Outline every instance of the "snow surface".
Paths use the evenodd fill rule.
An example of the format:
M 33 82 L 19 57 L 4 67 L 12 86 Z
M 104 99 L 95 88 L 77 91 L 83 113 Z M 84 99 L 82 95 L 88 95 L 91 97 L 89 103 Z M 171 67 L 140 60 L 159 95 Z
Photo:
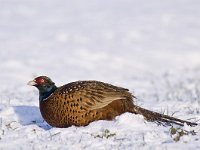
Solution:
M 165 1 L 157 0 L 76 0 L 4 0 L 0 0 L 0 98 L 0 149 L 64 149 L 102 149 L 150 149 L 155 150 L 166 149 L 200 149 L 200 126 L 192 127 L 185 125 L 183 129 L 189 131 L 195 131 L 196 135 L 183 135 L 178 142 L 173 141 L 174 137 L 170 134 L 170 127 L 159 126 L 155 123 L 145 121 L 142 116 L 126 113 L 111 121 L 96 121 L 85 127 L 53 128 L 43 121 L 38 108 L 38 91 L 32 87 L 27 86 L 28 81 L 39 75 L 46 75 L 52 78 L 57 85 L 62 85 L 69 82 L 79 80 L 99 80 L 128 88 L 139 98 L 135 103 L 149 109 L 171 115 L 184 119 L 190 119 L 198 122 L 200 111 L 200 11 L 200 0 L 169 0 Z

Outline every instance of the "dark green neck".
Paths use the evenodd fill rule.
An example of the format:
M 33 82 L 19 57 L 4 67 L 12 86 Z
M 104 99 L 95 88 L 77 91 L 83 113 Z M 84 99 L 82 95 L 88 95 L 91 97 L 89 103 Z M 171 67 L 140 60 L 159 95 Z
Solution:
M 51 95 L 57 88 L 55 85 L 53 85 L 49 87 L 38 87 L 39 91 L 39 98 L 40 102 L 43 101 Z

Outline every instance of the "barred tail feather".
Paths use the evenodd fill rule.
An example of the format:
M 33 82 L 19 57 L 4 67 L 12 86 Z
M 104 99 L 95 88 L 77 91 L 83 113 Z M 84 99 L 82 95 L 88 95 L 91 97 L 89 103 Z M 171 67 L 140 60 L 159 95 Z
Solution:
M 144 116 L 145 118 L 146 119 L 150 121 L 155 121 L 161 123 L 161 122 L 163 123 L 170 124 L 168 125 L 172 124 L 176 124 L 182 126 L 184 126 L 184 123 L 188 124 L 186 125 L 195 126 L 199 124 L 196 123 L 183 120 L 177 118 L 162 114 L 148 110 L 138 106 L 136 106 L 130 110 L 131 113 L 140 114 Z

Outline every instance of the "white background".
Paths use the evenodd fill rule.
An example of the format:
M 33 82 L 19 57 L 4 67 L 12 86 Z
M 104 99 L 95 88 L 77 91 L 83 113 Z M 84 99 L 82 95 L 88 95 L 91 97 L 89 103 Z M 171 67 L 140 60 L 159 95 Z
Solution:
M 48 75 L 59 86 L 77 80 L 98 80 L 129 88 L 137 97 L 136 104 L 155 111 L 171 115 L 184 119 L 191 119 L 198 122 L 200 109 L 200 12 L 198 0 L 169 0 L 165 1 L 155 0 L 76 0 L 72 1 L 68 0 L 0 0 L 0 119 L 0 149 L 125 149 L 200 149 L 200 127 L 191 128 L 184 125 L 185 130 L 198 132 L 195 136 L 189 135 L 182 136 L 179 142 L 175 142 L 170 134 L 170 127 L 157 126 L 157 124 L 145 121 L 142 116 L 126 113 L 112 121 L 100 121 L 92 123 L 85 127 L 71 127 L 66 129 L 52 128 L 43 121 L 38 108 L 38 91 L 34 88 L 26 85 L 28 81 L 39 75 Z M 109 138 L 95 137 L 104 133 L 106 128 L 115 135 Z

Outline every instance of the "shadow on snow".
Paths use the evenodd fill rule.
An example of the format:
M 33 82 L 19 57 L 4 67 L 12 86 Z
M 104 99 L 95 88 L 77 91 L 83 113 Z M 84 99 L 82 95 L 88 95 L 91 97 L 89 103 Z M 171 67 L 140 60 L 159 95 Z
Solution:
M 39 108 L 35 106 L 29 106 L 24 105 L 20 106 L 13 106 L 14 110 L 18 117 L 19 121 L 21 125 L 28 125 L 35 124 L 44 129 L 47 130 L 51 129 L 51 125 L 50 127 L 43 119 L 40 112 Z

